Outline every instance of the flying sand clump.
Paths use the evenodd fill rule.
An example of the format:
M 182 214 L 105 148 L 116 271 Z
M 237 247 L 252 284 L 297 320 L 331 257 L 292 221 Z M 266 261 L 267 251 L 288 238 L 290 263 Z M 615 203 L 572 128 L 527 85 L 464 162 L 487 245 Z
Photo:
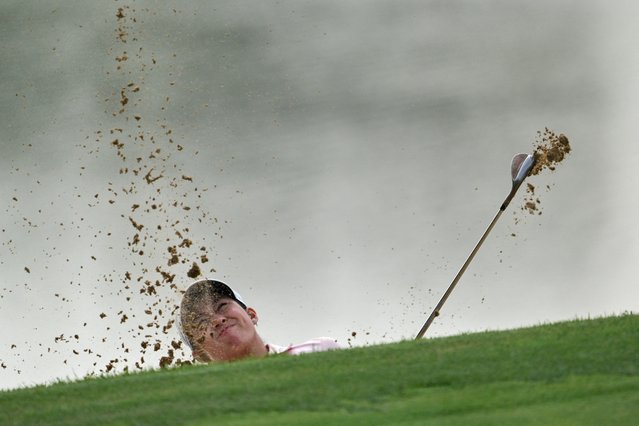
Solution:
M 535 160 L 535 164 L 529 175 L 536 175 L 546 168 L 554 172 L 557 164 L 564 160 L 567 154 L 571 153 L 571 148 L 567 137 L 563 134 L 556 135 L 555 133 L 546 127 L 543 133 L 539 131 L 535 150 L 533 154 Z
M 539 174 L 546 169 L 554 171 L 559 163 L 563 161 L 571 151 L 571 147 L 568 139 L 563 133 L 558 135 L 550 129 L 545 128 L 543 132 L 538 130 L 533 155 L 535 162 L 529 176 L 534 176 Z M 527 211 L 531 214 L 541 214 L 539 195 L 535 191 L 535 186 L 527 182 L 526 193 L 522 210 Z

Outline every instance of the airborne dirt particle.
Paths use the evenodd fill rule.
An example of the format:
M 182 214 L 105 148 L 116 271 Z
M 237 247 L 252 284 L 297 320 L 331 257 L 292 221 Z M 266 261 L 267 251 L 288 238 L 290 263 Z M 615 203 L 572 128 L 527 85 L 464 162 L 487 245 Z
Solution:
M 141 231 L 144 226 L 142 224 L 138 224 L 133 218 L 129 217 L 129 219 L 131 223 L 134 227 L 135 228 L 139 231 Z
M 146 175 L 145 174 L 144 178 L 148 184 L 150 184 L 158 180 L 164 176 L 161 174 L 158 175 L 154 177 L 151 177 L 151 173 L 153 172 L 153 169 L 150 169 Z
M 201 275 L 201 271 L 199 265 L 195 262 L 193 262 L 191 269 L 188 271 L 187 276 L 194 279 Z

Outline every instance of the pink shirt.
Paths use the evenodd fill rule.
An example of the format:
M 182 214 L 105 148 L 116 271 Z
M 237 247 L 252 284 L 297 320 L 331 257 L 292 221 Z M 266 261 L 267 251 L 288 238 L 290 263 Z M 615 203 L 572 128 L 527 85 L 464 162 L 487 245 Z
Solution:
M 295 355 L 300 354 L 314 352 L 318 352 L 337 349 L 342 349 L 332 338 L 324 337 L 319 337 L 299 344 L 284 346 L 269 344 L 266 345 L 269 355 L 283 353 Z

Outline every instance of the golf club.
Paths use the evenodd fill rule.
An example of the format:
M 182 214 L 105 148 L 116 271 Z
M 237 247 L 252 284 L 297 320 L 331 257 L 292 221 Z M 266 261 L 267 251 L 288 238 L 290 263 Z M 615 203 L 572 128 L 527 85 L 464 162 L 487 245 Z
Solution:
M 511 165 L 512 188 L 509 194 L 502 204 L 497 213 L 456 276 L 427 320 L 416 336 L 416 340 L 422 338 L 428 328 L 433 321 L 439 314 L 442 307 L 479 249 L 501 215 L 511 201 L 518 189 L 530 172 L 535 162 L 533 155 L 529 154 L 518 154 L 513 157 Z

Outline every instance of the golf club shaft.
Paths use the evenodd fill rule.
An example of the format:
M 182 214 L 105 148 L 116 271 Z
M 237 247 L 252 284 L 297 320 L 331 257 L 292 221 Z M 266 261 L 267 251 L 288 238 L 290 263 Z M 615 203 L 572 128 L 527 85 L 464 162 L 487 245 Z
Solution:
M 417 335 L 415 340 L 422 338 L 428 328 L 433 321 L 435 317 L 437 317 L 442 307 L 465 271 L 479 249 L 501 215 L 505 209 L 506 202 L 504 203 L 497 213 L 488 227 L 457 274 L 437 305 Z

